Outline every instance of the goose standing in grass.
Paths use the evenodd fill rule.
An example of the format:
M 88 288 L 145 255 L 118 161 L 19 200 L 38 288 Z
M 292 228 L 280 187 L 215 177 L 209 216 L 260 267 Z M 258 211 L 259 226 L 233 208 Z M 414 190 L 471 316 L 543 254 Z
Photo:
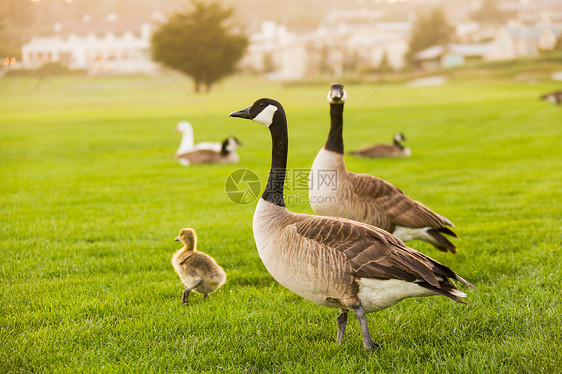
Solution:
M 562 103 L 562 91 L 555 91 L 550 93 L 542 95 L 541 98 L 542 99 L 558 105 L 561 105 Z
M 366 223 L 383 229 L 393 234 L 405 242 L 417 239 L 425 241 L 442 251 L 456 253 L 456 246 L 441 234 L 458 237 L 448 226 L 455 227 L 450 220 L 434 212 L 419 202 L 411 199 L 397 187 L 379 178 L 370 175 L 353 173 L 347 170 L 344 159 L 344 150 L 342 133 L 343 127 L 343 110 L 347 95 L 342 84 L 333 83 L 327 96 L 330 106 L 331 127 L 327 142 L 317 155 L 313 163 L 309 178 L 309 201 L 314 212 L 319 215 L 342 217 Z
M 188 121 L 182 121 L 178 123 L 174 131 L 181 133 L 182 137 L 179 148 L 176 152 L 176 155 L 184 154 L 185 153 L 200 149 L 208 149 L 216 151 L 220 151 L 222 144 L 219 142 L 204 142 L 194 145 L 194 138 L 193 127 Z
M 193 291 L 202 294 L 205 301 L 207 296 L 222 286 L 226 280 L 226 275 L 224 271 L 216 262 L 213 258 L 201 252 L 197 251 L 197 236 L 194 229 L 190 228 L 183 228 L 175 239 L 185 245 L 174 254 L 171 261 L 174 268 L 183 283 L 187 288 L 182 292 L 182 303 L 188 306 L 190 292 Z
M 408 247 L 396 237 L 381 229 L 362 223 L 335 217 L 324 217 L 293 213 L 286 208 L 283 195 L 288 149 L 287 121 L 283 107 L 277 101 L 265 98 L 256 101 L 252 106 L 229 115 L 252 120 L 269 127 L 272 139 L 272 154 L 271 169 L 265 190 L 258 203 L 253 218 L 253 232 L 259 255 L 268 271 L 280 284 L 308 300 L 325 307 L 339 308 L 337 341 L 341 343 L 346 328 L 348 311 L 353 310 L 360 323 L 364 347 L 370 351 L 378 345 L 371 339 L 367 323 L 366 313 L 378 311 L 391 306 L 406 298 L 441 294 L 463 304 L 459 298 L 467 296 L 449 279 L 453 279 L 472 287 L 472 285 L 445 266 L 417 251 Z
M 239 162 L 239 157 L 236 151 L 240 144 L 237 138 L 233 137 L 229 137 L 222 142 L 220 150 L 202 149 L 197 149 L 181 154 L 176 154 L 175 157 L 183 166 L 187 166 L 195 164 L 217 164 L 228 163 L 230 164 Z
M 407 140 L 402 133 L 395 133 L 393 139 L 393 144 L 378 144 L 368 147 L 358 149 L 350 152 L 350 154 L 361 157 L 374 158 L 403 158 L 411 156 L 411 151 L 409 147 L 406 147 L 401 143 Z

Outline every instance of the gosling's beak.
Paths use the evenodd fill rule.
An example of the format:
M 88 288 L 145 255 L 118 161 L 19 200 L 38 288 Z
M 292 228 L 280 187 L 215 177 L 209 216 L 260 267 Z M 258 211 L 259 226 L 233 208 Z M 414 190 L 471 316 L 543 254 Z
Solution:
M 174 240 L 179 242 L 180 241 L 179 236 L 174 239 Z
M 235 117 L 247 119 L 251 119 L 251 116 L 250 111 L 251 107 L 247 107 L 247 108 L 237 111 L 233 112 L 228 115 L 231 117 Z

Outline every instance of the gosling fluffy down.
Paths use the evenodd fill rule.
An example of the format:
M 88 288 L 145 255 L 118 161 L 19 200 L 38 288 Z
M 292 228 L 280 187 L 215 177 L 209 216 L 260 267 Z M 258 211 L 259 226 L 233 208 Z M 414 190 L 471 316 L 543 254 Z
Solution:
M 171 261 L 174 268 L 186 288 L 182 293 L 182 303 L 188 306 L 190 292 L 193 291 L 202 294 L 204 301 L 209 294 L 215 291 L 223 285 L 226 281 L 226 274 L 213 258 L 204 253 L 197 251 L 197 238 L 195 230 L 191 228 L 183 228 L 175 239 L 185 245 L 174 254 Z

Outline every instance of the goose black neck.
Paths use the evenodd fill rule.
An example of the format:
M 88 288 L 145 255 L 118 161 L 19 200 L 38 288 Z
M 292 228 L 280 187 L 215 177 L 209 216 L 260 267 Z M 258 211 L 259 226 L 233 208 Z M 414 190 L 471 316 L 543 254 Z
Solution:
M 227 148 L 229 143 L 228 139 L 222 142 L 221 149 L 220 153 L 222 156 L 226 156 L 229 152 Z
M 398 140 L 394 139 L 394 145 L 398 147 L 400 149 L 404 149 L 404 147 Z
M 285 182 L 288 147 L 288 140 L 287 123 L 285 115 L 280 108 L 275 115 L 274 120 L 270 127 L 272 142 L 272 159 L 270 172 L 265 190 L 262 195 L 263 199 L 276 205 L 281 207 L 285 207 L 283 192 L 284 182 Z
M 336 153 L 343 154 L 344 150 L 343 139 L 342 135 L 343 127 L 343 112 L 344 104 L 330 104 L 330 112 L 331 124 L 329 136 L 327 141 L 325 145 L 325 149 Z

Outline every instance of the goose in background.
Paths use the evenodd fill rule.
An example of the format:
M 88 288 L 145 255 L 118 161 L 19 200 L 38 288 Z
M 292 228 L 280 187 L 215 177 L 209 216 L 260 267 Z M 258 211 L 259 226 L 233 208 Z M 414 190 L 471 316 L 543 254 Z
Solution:
M 369 224 L 390 232 L 405 242 L 417 239 L 428 242 L 441 251 L 456 253 L 456 246 L 441 234 L 457 237 L 455 233 L 446 226 L 455 227 L 450 220 L 432 211 L 421 203 L 410 198 L 397 187 L 379 178 L 370 175 L 353 173 L 347 170 L 344 159 L 343 130 L 343 110 L 347 95 L 342 85 L 334 82 L 329 90 L 328 99 L 330 106 L 331 127 L 327 141 L 314 160 L 309 177 L 309 201 L 314 212 L 319 215 L 341 217 Z M 327 173 L 331 173 L 333 177 L 332 183 L 326 183 Z
M 222 164 L 226 163 L 231 164 L 239 162 L 239 156 L 236 151 L 240 144 L 237 138 L 233 137 L 229 137 L 222 142 L 220 150 L 202 149 L 197 149 L 181 154 L 176 154 L 175 157 L 181 165 L 186 166 L 197 164 Z
M 341 309 L 337 318 L 338 328 L 337 341 L 341 343 L 346 328 L 348 311 L 353 310 L 360 323 L 364 347 L 372 351 L 377 345 L 371 338 L 367 323 L 366 314 L 387 308 L 406 298 L 423 296 L 442 295 L 463 304 L 459 298 L 466 297 L 451 280 L 456 280 L 468 286 L 472 285 L 445 266 L 417 251 L 408 247 L 398 238 L 383 230 L 366 224 L 342 218 L 315 216 L 290 212 L 285 205 L 283 195 L 288 149 L 287 121 L 283 107 L 277 101 L 265 98 L 256 101 L 251 107 L 229 114 L 230 116 L 253 120 L 269 128 L 272 140 L 272 154 L 271 167 L 266 187 L 257 205 L 253 219 L 253 233 L 259 255 L 266 268 L 276 281 L 290 290 L 308 300 L 322 306 Z
M 205 301 L 207 296 L 222 286 L 226 281 L 226 274 L 213 258 L 202 252 L 197 251 L 197 236 L 195 230 L 191 228 L 183 228 L 175 239 L 185 245 L 174 254 L 171 261 L 174 268 L 186 288 L 182 293 L 182 303 L 188 306 L 190 292 L 193 291 L 202 294 Z
M 553 91 L 555 92 L 548 93 L 541 96 L 541 99 L 554 103 L 558 105 L 561 105 L 562 101 L 562 91 Z
M 175 131 L 182 134 L 182 138 L 178 150 L 176 151 L 176 155 L 184 154 L 193 150 L 204 149 L 208 149 L 216 151 L 220 151 L 222 144 L 219 142 L 202 142 L 195 145 L 194 142 L 194 135 L 192 125 L 186 121 L 182 121 L 177 124 Z
M 394 134 L 393 139 L 393 144 L 378 144 L 368 147 L 361 148 L 350 152 L 350 154 L 361 157 L 376 158 L 402 158 L 411 156 L 411 151 L 409 147 L 406 147 L 401 143 L 407 140 L 401 132 Z

